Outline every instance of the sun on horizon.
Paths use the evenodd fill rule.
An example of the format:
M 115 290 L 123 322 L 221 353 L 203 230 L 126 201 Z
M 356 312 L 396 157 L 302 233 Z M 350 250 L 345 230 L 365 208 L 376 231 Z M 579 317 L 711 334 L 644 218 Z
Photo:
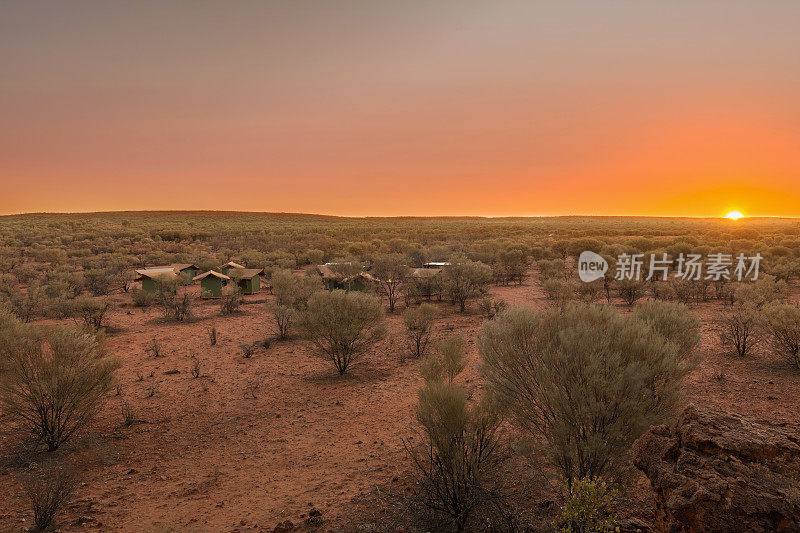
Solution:
M 732 210 L 725 214 L 724 218 L 727 219 L 734 220 L 738 220 L 745 217 L 746 216 L 739 211 L 737 210 Z

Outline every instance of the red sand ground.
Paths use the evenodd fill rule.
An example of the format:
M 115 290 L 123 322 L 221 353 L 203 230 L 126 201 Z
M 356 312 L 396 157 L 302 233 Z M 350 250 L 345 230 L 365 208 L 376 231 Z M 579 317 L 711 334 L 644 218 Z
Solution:
M 245 359 L 239 345 L 259 341 L 272 334 L 272 324 L 261 295 L 247 297 L 239 315 L 220 316 L 218 302 L 196 300 L 194 323 L 163 323 L 159 309 L 135 309 L 124 294 L 117 298 L 120 305 L 110 315 L 109 322 L 117 331 L 107 336 L 109 352 L 119 355 L 125 363 L 120 372 L 121 395 L 112 394 L 92 430 L 67 446 L 88 463 L 73 504 L 58 519 L 63 530 L 183 531 L 271 531 L 279 521 L 301 522 L 312 505 L 322 512 L 325 530 L 339 530 L 356 518 L 368 515 L 376 490 L 394 486 L 399 492 L 408 487 L 409 463 L 401 441 L 414 425 L 413 408 L 421 381 L 415 360 L 401 361 L 403 325 L 399 314 L 388 316 L 391 333 L 349 377 L 338 378 L 329 364 L 311 355 L 299 340 L 277 342 Z M 686 383 L 687 400 L 770 420 L 796 420 L 800 400 L 800 376 L 765 355 L 738 361 L 722 354 L 710 320 L 720 304 L 703 304 L 692 309 L 703 321 L 702 363 Z M 445 316 L 438 324 L 439 336 L 455 331 L 468 337 L 471 365 L 464 376 L 468 389 L 479 388 L 475 335 L 483 319 L 474 308 L 465 316 L 447 304 L 440 304 Z M 0 471 L 0 527 L 17 532 L 33 520 L 12 470 Z M 545 304 L 533 277 L 524 286 L 492 287 L 492 295 L 514 303 Z M 141 421 L 127 428 L 122 424 L 121 403 L 127 402 Z M 165 355 L 156 359 L 145 351 L 154 338 L 161 344 Z M 193 354 L 202 362 L 202 377 L 195 379 L 189 374 Z M 210 347 L 208 329 L 217 327 L 218 345 Z M 640 476 L 634 483 L 644 489 L 648 483 Z M 725 380 L 715 379 L 715 370 L 723 370 Z M 644 504 L 648 505 L 647 489 L 641 491 Z M 155 387 L 155 394 L 148 399 L 148 387 Z

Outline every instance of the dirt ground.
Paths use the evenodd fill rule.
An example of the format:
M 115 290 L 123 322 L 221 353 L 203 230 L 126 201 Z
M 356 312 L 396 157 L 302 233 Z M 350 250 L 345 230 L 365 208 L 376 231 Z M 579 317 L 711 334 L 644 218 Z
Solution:
M 338 531 L 372 518 L 385 493 L 408 494 L 410 465 L 401 442 L 414 426 L 413 409 L 421 382 L 416 361 L 403 358 L 402 321 L 399 314 L 388 315 L 391 335 L 366 356 L 350 377 L 338 378 L 328 363 L 311 355 L 299 340 L 276 342 L 245 359 L 240 347 L 272 336 L 272 323 L 263 303 L 267 294 L 246 297 L 241 313 L 221 317 L 218 302 L 196 300 L 193 323 L 165 323 L 158 308 L 134 308 L 127 295 L 116 295 L 118 306 L 110 313 L 107 347 L 122 359 L 119 394 L 111 392 L 103 412 L 90 430 L 70 443 L 64 453 L 77 457 L 86 465 L 74 501 L 58 520 L 62 530 L 189 531 L 270 531 L 284 519 L 301 525 L 312 507 L 322 512 L 323 531 Z M 797 421 L 800 404 L 800 375 L 765 355 L 739 360 L 723 355 L 711 320 L 720 303 L 694 305 L 692 309 L 703 321 L 702 363 L 686 382 L 686 400 L 769 420 Z M 468 338 L 471 363 L 463 378 L 468 390 L 480 389 L 474 338 L 483 319 L 473 305 L 465 316 L 446 303 L 440 303 L 444 317 L 437 325 L 437 335 L 459 332 Z M 0 471 L 0 530 L 18 531 L 31 525 L 33 519 L 12 468 Z M 515 304 L 545 305 L 534 276 L 521 286 L 492 287 L 491 294 Z M 649 501 L 646 479 L 635 478 L 630 513 L 646 513 Z M 123 425 L 122 404 L 132 407 L 137 422 L 129 426 Z M 201 362 L 201 376 L 195 379 L 190 372 L 193 355 Z M 162 347 L 162 357 L 155 357 L 146 350 L 155 339 Z M 218 344 L 210 346 L 209 329 L 217 328 Z M 531 502 L 531 506 L 546 506 L 547 502 Z

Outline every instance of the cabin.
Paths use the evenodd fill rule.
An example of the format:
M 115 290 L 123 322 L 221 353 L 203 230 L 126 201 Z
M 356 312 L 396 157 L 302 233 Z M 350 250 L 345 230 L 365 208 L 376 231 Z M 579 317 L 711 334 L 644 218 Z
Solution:
M 205 299 L 212 298 L 222 298 L 223 287 L 232 279 L 228 276 L 212 270 L 199 275 L 194 278 L 196 280 L 200 280 L 200 288 L 201 286 L 200 296 Z
M 149 269 L 164 269 L 171 268 L 175 270 L 178 274 L 186 278 L 187 282 L 191 282 L 196 275 L 200 272 L 200 268 L 196 265 L 192 264 L 171 264 L 169 265 L 165 265 L 150 267 L 146 267 Z
M 219 266 L 216 270 L 223 274 L 228 275 L 230 270 L 235 269 L 246 269 L 246 267 L 232 261 L 230 261 L 223 265 Z
M 325 263 L 327 264 L 317 266 L 317 272 L 321 275 L 325 289 L 330 290 L 334 290 L 339 289 L 349 291 L 367 291 L 371 290 L 374 279 L 371 275 L 365 272 L 361 272 L 348 276 L 340 273 L 335 270 L 336 263 Z
M 234 279 L 243 294 L 256 294 L 260 291 L 261 277 L 264 273 L 264 269 L 232 268 L 227 273 L 230 279 Z
M 450 265 L 450 263 L 448 262 L 427 262 L 423 264 L 423 268 L 428 269 L 436 269 L 440 270 L 445 267 Z
M 158 280 L 165 278 L 178 280 L 178 272 L 172 266 L 162 266 L 135 270 L 135 281 L 140 281 L 142 285 L 142 290 L 151 294 L 156 294 L 159 289 L 159 285 Z

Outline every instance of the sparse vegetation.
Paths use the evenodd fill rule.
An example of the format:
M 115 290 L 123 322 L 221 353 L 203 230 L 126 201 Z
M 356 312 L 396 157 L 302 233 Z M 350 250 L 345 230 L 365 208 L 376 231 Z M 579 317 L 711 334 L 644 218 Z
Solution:
M 384 313 L 377 298 L 367 294 L 337 290 L 330 292 L 317 292 L 310 297 L 307 308 L 301 316 L 299 325 L 305 337 L 310 343 L 316 354 L 330 361 L 340 375 L 345 374 L 357 360 L 379 340 L 385 336 Z
M 421 358 L 426 354 L 431 341 L 432 331 L 434 323 L 438 315 L 438 310 L 433 304 L 423 303 L 419 307 L 406 309 L 403 315 L 404 323 L 406 327 L 408 350 L 411 355 L 416 358 Z

